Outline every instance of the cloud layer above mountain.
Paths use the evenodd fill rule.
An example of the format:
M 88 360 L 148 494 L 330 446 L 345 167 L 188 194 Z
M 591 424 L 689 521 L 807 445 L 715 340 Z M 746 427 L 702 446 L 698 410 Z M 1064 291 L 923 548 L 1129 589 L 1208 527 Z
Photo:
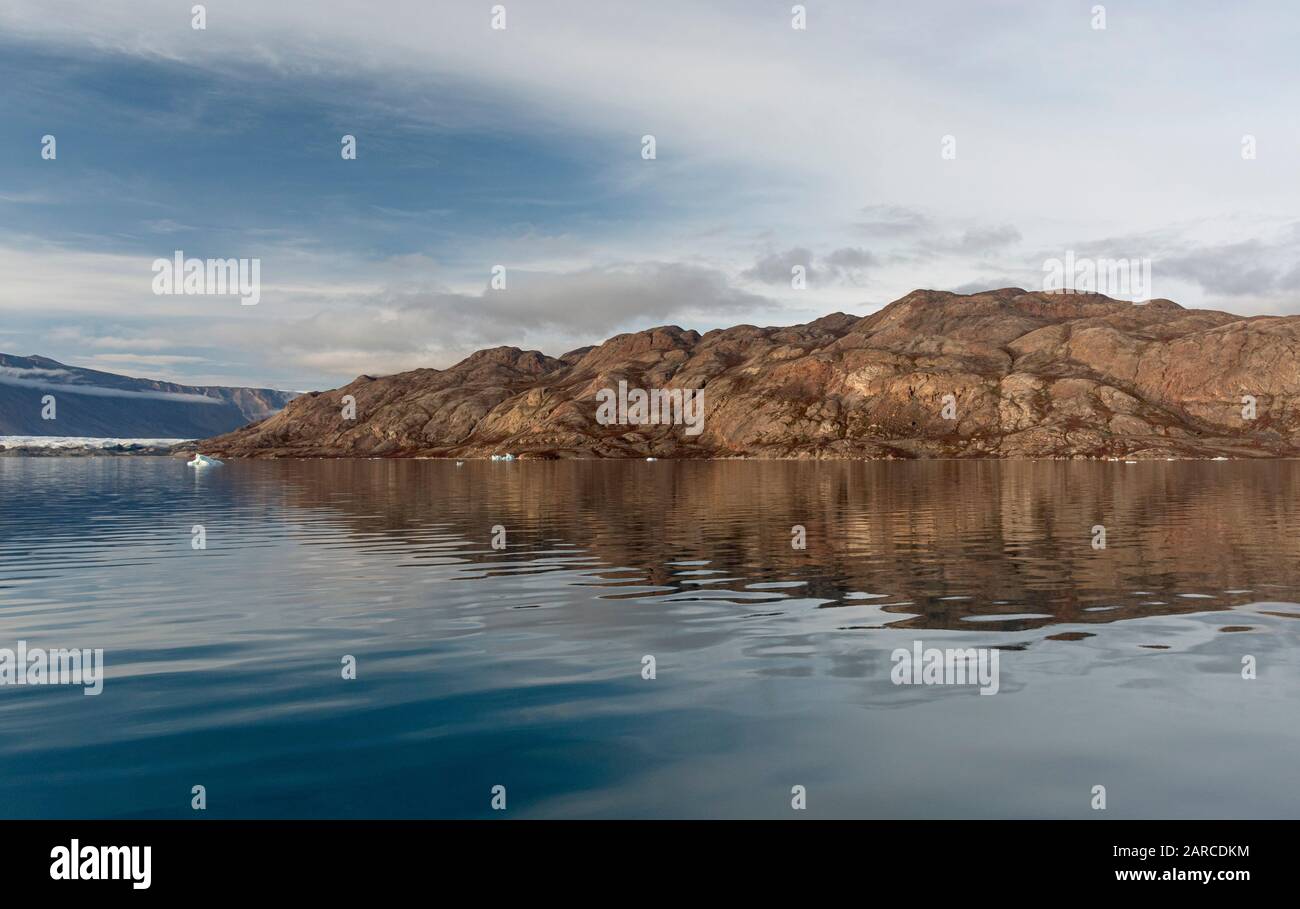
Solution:
M 418 365 L 445 366 L 473 348 L 501 342 L 559 352 L 619 331 L 666 321 L 701 330 L 742 321 L 790 324 L 840 309 L 865 314 L 915 288 L 1042 287 L 1045 260 L 1065 255 L 1151 259 L 1155 295 L 1238 312 L 1298 312 L 1300 188 L 1292 167 L 1300 133 L 1286 86 L 1299 76 L 1290 38 L 1300 11 L 1280 2 L 1223 10 L 1204 2 L 1108 5 L 1106 29 L 1094 29 L 1089 4 L 808 3 L 807 30 L 792 29 L 788 5 L 664 3 L 612 5 L 564 0 L 507 2 L 507 28 L 491 29 L 490 5 L 228 0 L 207 6 L 206 29 L 194 30 L 188 4 L 13 0 L 0 10 L 0 78 L 7 84 L 0 164 L 2 349 L 184 381 L 308 388 Z M 242 309 L 219 297 L 154 297 L 148 263 L 179 250 L 198 257 L 259 257 L 263 303 Z M 43 135 L 58 138 L 57 160 L 40 157 Z M 342 136 L 356 137 L 356 160 L 339 156 Z M 655 137 L 655 158 L 642 157 L 645 135 Z

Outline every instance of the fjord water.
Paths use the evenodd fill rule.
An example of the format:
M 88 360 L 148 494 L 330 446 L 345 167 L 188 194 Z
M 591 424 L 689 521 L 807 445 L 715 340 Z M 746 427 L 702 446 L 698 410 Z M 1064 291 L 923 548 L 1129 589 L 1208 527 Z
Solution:
M 505 785 L 508 817 L 1297 817 L 1300 677 L 1300 462 L 914 462 L 908 463 L 664 462 L 235 461 L 201 472 L 168 458 L 0 458 L 0 646 L 103 648 L 107 675 L 98 697 L 71 686 L 0 686 L 0 817 L 190 817 L 192 786 L 206 786 L 208 817 L 491 817 L 491 787 Z M 890 653 L 918 641 L 929 647 L 1000 647 L 1000 691 L 983 697 L 974 686 L 894 686 Z M 807 812 L 791 811 L 791 788 L 807 787 Z M 1106 812 L 1091 809 L 1093 786 L 1106 786 Z M 806 527 L 807 549 L 792 548 L 792 525 Z M 357 679 L 342 679 L 343 656 L 356 657 Z M 655 656 L 657 679 L 642 679 L 643 656 Z M 205 528 L 207 549 L 192 548 L 194 525 Z M 1095 524 L 1106 527 L 1106 549 L 1093 548 Z M 495 525 L 505 529 L 506 549 L 492 549 Z M 1249 655 L 1258 678 L 1241 677 Z

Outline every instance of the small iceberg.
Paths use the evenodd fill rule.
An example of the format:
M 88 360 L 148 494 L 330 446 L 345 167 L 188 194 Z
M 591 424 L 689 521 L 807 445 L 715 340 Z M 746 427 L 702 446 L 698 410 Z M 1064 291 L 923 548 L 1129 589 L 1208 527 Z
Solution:
M 493 454 L 490 459 L 493 461 L 511 461 L 515 460 L 513 454 L 508 453 L 503 455 Z
M 224 463 L 217 459 L 196 453 L 192 461 L 187 462 L 187 467 L 198 468 L 202 468 L 214 466 L 220 466 Z
M 658 460 L 657 458 L 653 457 L 648 457 L 644 460 L 648 462 L 653 462 Z
M 456 467 L 462 467 L 464 463 L 463 461 L 456 461 L 455 464 Z

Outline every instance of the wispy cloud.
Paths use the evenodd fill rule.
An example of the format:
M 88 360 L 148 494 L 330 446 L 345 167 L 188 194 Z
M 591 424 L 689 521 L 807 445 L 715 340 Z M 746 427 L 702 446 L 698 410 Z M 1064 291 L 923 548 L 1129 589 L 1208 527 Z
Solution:
M 0 384 L 29 388 L 46 391 L 56 391 L 60 394 L 121 398 L 130 398 L 208 404 L 223 404 L 217 399 L 204 395 L 157 391 L 136 391 L 89 384 L 79 384 L 58 380 L 62 377 L 56 375 L 42 376 L 29 375 L 25 376 L 16 376 L 0 370 Z

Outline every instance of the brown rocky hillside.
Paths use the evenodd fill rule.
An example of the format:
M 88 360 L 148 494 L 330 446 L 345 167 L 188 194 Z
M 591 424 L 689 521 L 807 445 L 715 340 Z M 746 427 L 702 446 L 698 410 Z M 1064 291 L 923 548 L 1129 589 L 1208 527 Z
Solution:
M 507 347 L 484 350 L 445 370 L 421 369 L 379 378 L 364 376 L 339 389 L 300 396 L 267 420 L 200 443 L 198 450 L 227 457 L 483 456 L 508 452 L 520 457 L 736 457 L 883 458 L 938 457 L 1143 457 L 1292 456 L 1300 454 L 1300 317 L 1249 317 L 1183 308 L 1166 299 L 1134 304 L 1097 295 L 1031 292 L 1010 288 L 967 296 L 918 290 L 865 318 L 835 313 L 807 324 L 783 328 L 735 327 L 701 334 L 669 326 L 622 335 L 558 358 Z M 703 432 L 691 437 L 681 425 L 599 425 L 596 393 L 622 379 L 631 387 L 703 389 Z M 343 419 L 345 394 L 356 398 L 356 420 Z M 1244 395 L 1255 396 L 1256 418 L 1243 419 Z M 944 418 L 945 394 L 955 398 L 955 419 Z

